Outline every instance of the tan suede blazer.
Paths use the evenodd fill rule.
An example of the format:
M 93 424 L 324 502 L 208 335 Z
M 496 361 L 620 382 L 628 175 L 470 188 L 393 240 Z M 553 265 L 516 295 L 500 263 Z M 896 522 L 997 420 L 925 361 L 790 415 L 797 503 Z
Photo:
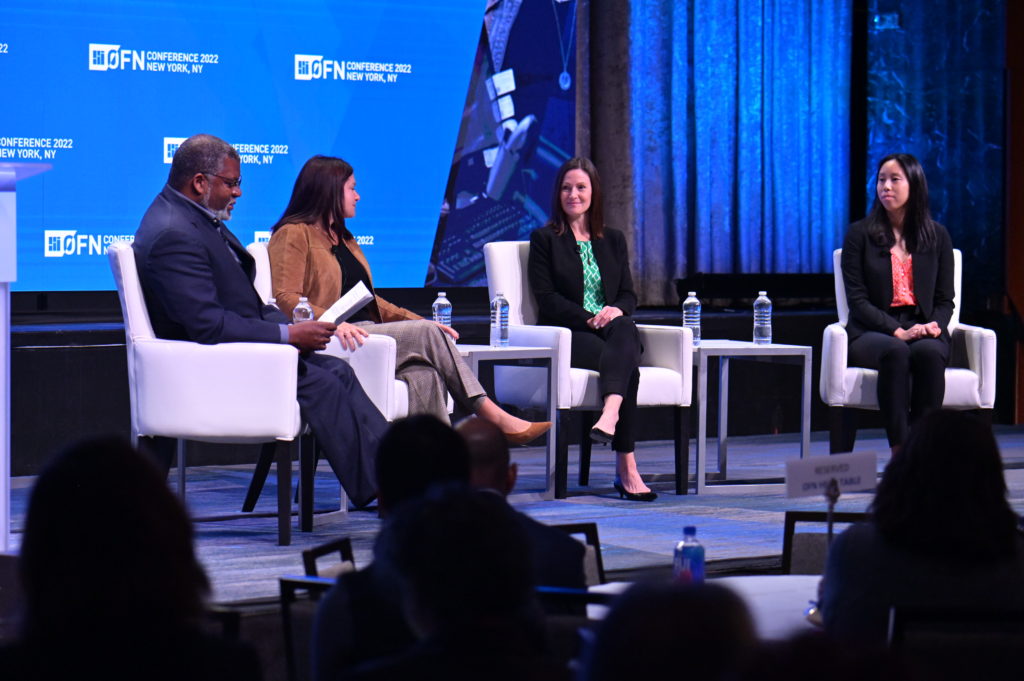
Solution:
M 281 226 L 271 237 L 268 247 L 272 277 L 272 290 L 280 309 L 290 316 L 301 295 L 307 297 L 317 318 L 338 299 L 342 288 L 342 273 L 336 257 L 331 251 L 332 245 L 327 235 L 316 225 L 290 223 Z M 388 302 L 379 295 L 369 305 L 371 318 L 377 323 L 419 319 L 423 318 L 411 311 Z M 366 270 L 372 283 L 372 275 L 366 257 L 354 238 L 342 241 Z

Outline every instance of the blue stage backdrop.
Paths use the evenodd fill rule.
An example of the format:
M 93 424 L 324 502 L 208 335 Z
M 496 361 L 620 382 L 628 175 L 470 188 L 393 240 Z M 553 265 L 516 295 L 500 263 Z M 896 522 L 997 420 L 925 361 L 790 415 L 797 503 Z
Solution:
M 18 190 L 18 276 L 15 291 L 102 290 L 114 288 L 104 251 L 110 241 L 131 238 L 146 207 L 165 182 L 171 155 L 182 139 L 199 131 L 215 134 L 234 144 L 242 155 L 243 191 L 230 227 L 244 242 L 261 238 L 284 209 L 299 167 L 313 154 L 340 155 L 354 166 L 362 199 L 357 217 L 348 224 L 368 252 L 379 287 L 419 287 L 427 271 L 486 4 L 483 0 L 290 0 L 281 3 L 250 0 L 135 2 L 105 0 L 5 0 L 0 6 L 0 78 L 6 95 L 0 110 L 0 161 L 51 163 L 52 169 L 20 184 Z
M 865 184 L 868 207 L 875 198 L 874 176 L 879 158 L 894 152 L 911 153 L 920 159 L 927 175 L 933 216 L 948 227 L 955 247 L 964 252 L 964 312 L 970 314 L 986 309 L 1000 309 L 1004 283 L 1005 58 L 1006 0 L 869 0 L 868 63 L 868 141 Z
M 665 280 L 664 295 L 673 297 L 670 278 L 697 273 L 799 273 L 831 271 L 831 251 L 839 245 L 848 219 L 849 169 L 849 100 L 852 0 L 634 0 L 631 4 L 630 80 L 637 245 L 636 261 L 640 279 Z

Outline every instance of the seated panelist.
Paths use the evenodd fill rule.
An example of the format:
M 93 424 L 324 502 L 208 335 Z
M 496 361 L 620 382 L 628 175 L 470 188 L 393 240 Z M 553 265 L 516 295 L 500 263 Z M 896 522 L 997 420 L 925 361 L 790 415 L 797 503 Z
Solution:
M 290 325 L 280 311 L 263 305 L 254 287 L 255 261 L 226 225 L 242 192 L 240 158 L 235 148 L 215 136 L 202 134 L 185 139 L 174 154 L 167 183 L 148 208 L 135 235 L 133 246 L 138 272 L 153 329 L 159 338 L 214 344 L 235 342 L 288 343 L 299 349 L 296 398 L 303 418 L 309 424 L 332 467 L 355 505 L 366 505 L 377 495 L 372 456 L 388 423 L 365 394 L 350 366 L 344 361 L 314 352 L 327 346 L 335 325 L 312 320 Z M 171 452 L 160 446 L 162 462 L 165 470 L 169 465 Z
M 641 349 L 638 330 L 631 317 L 638 300 L 633 288 L 626 242 L 623 233 L 604 226 L 599 175 L 592 162 L 585 158 L 572 158 L 561 166 L 553 193 L 551 218 L 547 224 L 531 233 L 528 268 L 529 283 L 538 305 L 538 324 L 567 327 L 572 333 L 571 366 L 598 371 L 603 410 L 591 433 L 591 439 L 600 443 L 610 443 L 617 454 L 615 488 L 623 498 L 639 501 L 652 501 L 658 496 L 646 486 L 638 472 L 634 457 L 635 437 L 634 432 Z
M 878 370 L 878 400 L 890 446 L 897 452 L 907 435 L 908 423 L 941 406 L 945 389 L 945 370 L 950 352 L 948 325 L 954 309 L 954 263 L 950 237 L 945 228 L 930 216 L 927 181 L 918 159 L 908 154 L 893 154 L 881 159 L 876 175 L 876 199 L 869 216 L 849 227 L 843 246 L 841 265 L 849 308 L 849 365 Z
M 290 315 L 302 295 L 308 299 L 318 317 L 360 281 L 373 293 L 369 262 L 344 222 L 354 217 L 359 198 L 353 168 L 340 158 L 317 155 L 305 163 L 295 183 L 289 204 L 273 228 L 268 247 L 274 296 L 283 311 Z M 335 332 L 343 347 L 355 351 L 369 333 L 392 336 L 397 342 L 397 376 L 409 385 L 409 414 L 428 413 L 448 423 L 447 392 L 462 408 L 498 425 L 512 444 L 526 444 L 550 429 L 550 422 L 531 423 L 510 415 L 492 401 L 457 351 L 453 342 L 459 337 L 454 329 L 423 318 L 374 294 L 373 299 L 338 326 Z

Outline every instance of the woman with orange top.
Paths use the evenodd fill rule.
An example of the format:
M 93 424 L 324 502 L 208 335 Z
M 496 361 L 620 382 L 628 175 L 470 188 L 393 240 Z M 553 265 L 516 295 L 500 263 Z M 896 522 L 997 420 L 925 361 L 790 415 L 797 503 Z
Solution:
M 881 159 L 876 176 L 876 199 L 867 218 L 850 225 L 843 246 L 841 264 L 849 310 L 849 364 L 878 370 L 878 399 L 890 446 L 897 453 L 907 435 L 908 423 L 941 406 L 945 388 L 945 370 L 949 356 L 949 334 L 947 328 L 954 309 L 954 263 L 950 237 L 946 229 L 931 218 L 925 173 L 917 159 L 909 154 L 893 154 Z

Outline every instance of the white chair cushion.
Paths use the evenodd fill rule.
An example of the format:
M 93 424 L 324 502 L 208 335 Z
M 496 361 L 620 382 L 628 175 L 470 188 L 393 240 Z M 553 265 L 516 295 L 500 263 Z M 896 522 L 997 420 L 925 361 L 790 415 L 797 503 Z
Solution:
M 640 370 L 640 379 L 637 400 L 638 406 L 688 406 L 691 398 L 689 394 L 684 392 L 684 380 L 678 372 L 666 368 L 642 366 Z
M 269 299 L 273 297 L 269 254 L 265 243 L 254 242 L 247 245 L 246 250 L 253 256 L 256 265 L 255 270 L 255 276 L 253 284 L 263 302 L 266 303 Z
M 337 337 L 332 337 L 327 347 L 322 353 L 339 358 L 349 363 L 367 395 L 382 414 L 389 421 L 408 416 L 408 387 L 405 382 L 395 378 L 397 352 L 395 339 L 384 335 L 372 334 L 364 339 L 364 344 L 354 352 L 344 349 Z
M 545 407 L 545 388 L 542 369 L 526 367 L 495 367 L 496 398 L 499 402 L 534 407 Z M 658 367 L 642 367 L 637 399 L 639 407 L 664 406 L 678 406 L 684 403 L 683 381 L 678 372 Z M 569 409 L 601 410 L 602 402 L 599 386 L 599 377 L 596 371 L 577 368 L 569 370 Z
M 960 368 L 951 368 L 946 370 L 945 375 L 946 385 L 943 403 L 944 407 L 963 409 L 971 409 L 984 408 L 980 396 L 980 383 L 978 374 L 968 369 Z
M 505 242 L 491 242 L 484 245 L 484 256 L 488 284 L 489 300 L 493 299 L 497 292 L 502 292 L 510 303 L 509 318 L 510 325 L 534 325 L 537 319 L 537 305 L 527 282 L 527 267 L 530 245 L 528 241 L 507 241 Z

